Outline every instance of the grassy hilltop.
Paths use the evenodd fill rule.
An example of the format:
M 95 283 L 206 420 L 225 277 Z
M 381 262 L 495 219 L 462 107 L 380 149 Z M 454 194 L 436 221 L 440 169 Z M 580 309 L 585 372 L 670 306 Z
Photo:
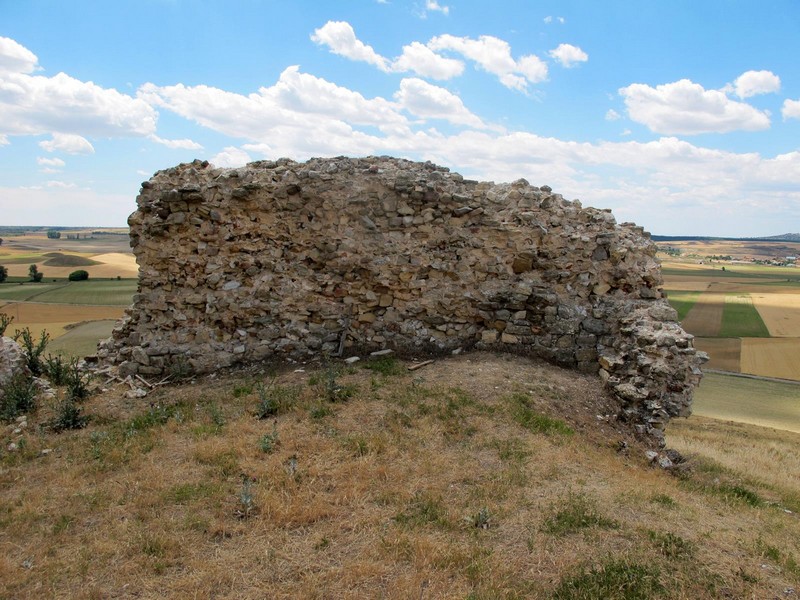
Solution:
M 164 385 L 97 378 L 93 395 L 68 409 L 66 388 L 27 415 L 2 424 L 0 444 L 0 598 L 212 597 L 221 598 L 622 598 L 789 598 L 800 585 L 800 512 L 798 385 L 709 372 L 697 393 L 695 416 L 670 422 L 666 441 L 688 459 L 671 473 L 651 465 L 625 427 L 609 416 L 616 412 L 597 379 L 524 358 L 480 353 L 444 359 L 410 372 L 409 363 L 389 357 L 355 364 L 303 365 L 272 375 L 252 368 Z M 74 357 L 92 353 L 98 339 L 107 336 L 136 289 L 135 264 L 116 236 L 57 246 L 42 233 L 0 245 L 0 263 L 15 266 L 20 280 L 0 285 L 0 310 L 16 318 L 11 327 L 51 332 L 50 352 Z M 798 363 L 768 358 L 794 352 L 795 269 L 699 262 L 683 257 L 665 264 L 666 289 L 685 326 L 711 328 L 697 342 L 718 369 L 766 374 Z M 79 263 L 91 274 L 88 282 L 71 282 L 47 272 Z M 47 274 L 41 284 L 24 281 L 30 259 Z M 64 267 L 46 266 L 45 253 L 73 256 Z M 85 424 L 84 429 L 56 431 L 58 424 Z
M 128 399 L 120 384 L 82 403 L 81 414 L 92 418 L 85 429 L 56 433 L 44 426 L 58 413 L 58 400 L 43 405 L 24 423 L 4 427 L 3 449 L 13 441 L 19 449 L 0 455 L 0 521 L 6 545 L 0 561 L 0 597 L 437 598 L 775 598 L 800 584 L 800 482 L 785 475 L 798 472 L 797 434 L 700 418 L 672 421 L 667 441 L 690 459 L 675 476 L 648 464 L 643 451 L 609 415 L 613 410 L 596 379 L 518 357 L 477 354 L 444 359 L 415 371 L 391 357 L 344 366 L 308 367 L 273 376 L 244 370 L 150 390 L 145 399 Z

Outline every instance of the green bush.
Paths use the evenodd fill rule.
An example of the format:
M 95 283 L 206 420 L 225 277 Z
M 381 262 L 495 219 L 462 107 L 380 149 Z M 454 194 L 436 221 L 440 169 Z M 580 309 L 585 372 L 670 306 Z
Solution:
M 8 274 L 8 269 L 4 266 L 0 265 L 0 283 L 4 282 L 7 278 Z
M 4 395 L 0 403 L 0 418 L 6 421 L 11 421 L 20 414 L 32 411 L 35 407 L 35 402 L 37 390 L 32 378 L 23 373 L 19 373 L 10 380 L 6 382 L 4 389 Z
M 85 270 L 77 270 L 70 273 L 68 277 L 69 281 L 84 281 L 89 279 L 89 273 Z

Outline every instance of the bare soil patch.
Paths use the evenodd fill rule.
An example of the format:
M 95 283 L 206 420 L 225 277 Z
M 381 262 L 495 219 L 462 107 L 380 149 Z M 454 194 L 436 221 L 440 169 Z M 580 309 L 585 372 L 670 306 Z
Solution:
M 708 368 L 734 372 L 740 372 L 741 346 L 741 340 L 737 338 L 702 338 L 698 337 L 693 341 L 696 349 L 706 352 L 709 356 L 709 362 L 705 364 Z
M 725 294 L 706 292 L 699 297 L 690 311 L 681 323 L 682 327 L 688 332 L 700 337 L 715 337 L 719 335 L 725 303 Z

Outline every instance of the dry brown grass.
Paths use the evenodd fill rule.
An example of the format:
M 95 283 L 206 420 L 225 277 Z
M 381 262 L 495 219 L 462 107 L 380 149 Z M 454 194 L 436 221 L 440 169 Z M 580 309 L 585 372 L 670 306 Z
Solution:
M 0 598 L 548 598 L 559 584 L 583 569 L 619 560 L 656 569 L 667 598 L 772 597 L 800 581 L 789 560 L 800 559 L 798 518 L 770 505 L 752 506 L 723 494 L 702 474 L 679 479 L 646 465 L 641 450 L 618 423 L 606 417 L 611 407 L 596 380 L 525 359 L 476 354 L 440 361 L 417 372 L 386 376 L 356 367 L 336 379 L 354 392 L 347 402 L 325 403 L 325 375 L 318 372 L 287 372 L 276 380 L 289 400 L 275 419 L 259 420 L 254 416 L 259 400 L 254 384 L 267 378 L 252 371 L 206 379 L 179 387 L 163 387 L 143 400 L 126 400 L 120 388 L 92 398 L 84 408 L 94 418 L 88 429 L 58 435 L 35 426 L 50 418 L 50 408 L 42 407 L 22 436 L 24 448 L 0 458 Z M 576 433 L 540 433 L 519 424 L 522 409 L 562 417 Z M 792 500 L 794 489 L 747 473 L 747 486 L 781 504 Z M 600 519 L 570 530 L 551 527 L 583 507 Z M 278 443 L 269 454 L 261 450 L 259 440 L 277 430 Z M 736 479 L 737 467 L 725 465 L 726 477 Z M 5 443 L 21 437 L 4 428 Z M 631 445 L 626 453 L 615 449 L 622 439 Z

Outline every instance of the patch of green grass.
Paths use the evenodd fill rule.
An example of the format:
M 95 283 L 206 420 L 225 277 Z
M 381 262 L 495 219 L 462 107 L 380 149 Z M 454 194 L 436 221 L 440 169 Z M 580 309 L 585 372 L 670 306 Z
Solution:
M 608 519 L 599 514 L 595 502 L 583 494 L 571 493 L 560 502 L 557 509 L 554 505 L 551 509 L 552 515 L 545 520 L 542 526 L 543 532 L 559 536 L 577 532 L 584 529 L 593 528 L 616 529 L 620 525 L 614 520 Z
M 205 499 L 217 493 L 220 489 L 218 485 L 205 482 L 197 483 L 186 483 L 173 486 L 165 493 L 165 499 L 169 502 L 174 504 L 183 505 L 189 504 L 195 501 Z
M 527 395 L 523 393 L 514 393 L 507 398 L 511 406 L 511 413 L 515 421 L 525 428 L 534 433 L 541 433 L 547 435 L 557 435 L 570 436 L 574 434 L 574 430 L 565 422 L 559 419 L 547 416 L 533 409 L 531 405 L 531 398 Z
M 25 282 L 15 283 L 7 281 L 4 283 L 0 284 L 0 300 L 17 301 L 27 301 L 36 298 L 41 295 L 67 285 L 66 283 L 37 283 L 27 282 L 27 277 Z
M 682 321 L 694 305 L 702 293 L 698 291 L 675 291 L 671 290 L 667 292 L 669 304 L 678 312 L 678 321 Z
M 411 527 L 417 527 L 431 525 L 441 528 L 446 529 L 450 527 L 450 523 L 448 519 L 447 510 L 443 500 L 440 496 L 431 494 L 426 492 L 417 492 L 408 502 L 404 511 L 395 516 L 395 521 L 399 524 Z
M 693 544 L 679 536 L 668 532 L 660 532 L 648 530 L 648 537 L 662 555 L 670 559 L 688 559 L 693 557 L 695 549 Z
M 798 411 L 798 397 L 800 397 L 800 385 L 773 381 L 765 381 L 742 377 L 712 373 L 705 373 L 701 385 L 696 391 L 693 406 L 693 414 L 720 419 L 745 422 L 763 426 L 800 432 L 800 411 Z
M 716 487 L 715 491 L 728 500 L 740 501 L 752 507 L 762 507 L 765 503 L 764 499 L 755 492 L 744 486 L 739 484 L 734 484 L 722 483 Z
M 659 505 L 672 508 L 677 506 L 677 502 L 670 496 L 666 494 L 654 494 L 650 499 L 650 501 Z
M 663 594 L 666 590 L 659 580 L 660 571 L 655 567 L 617 559 L 619 560 L 608 560 L 598 566 L 583 567 L 576 574 L 563 578 L 552 594 L 553 600 L 649 600 Z
M 401 362 L 392 356 L 381 356 L 369 360 L 363 363 L 361 367 L 386 376 L 393 376 L 407 373 L 407 370 Z
M 91 280 L 58 284 L 32 284 L 18 287 L 30 287 L 32 292 L 25 300 L 35 296 L 37 301 L 41 302 L 71 304 L 129 306 L 132 302 L 132 296 L 136 292 L 138 281 L 133 279 L 115 280 Z M 7 297 L 6 286 L 1 286 L 0 291 L 0 299 L 24 299 L 19 297 L 15 298 Z M 38 290 L 46 287 L 42 292 Z
M 770 337 L 769 332 L 760 315 L 754 306 L 749 295 L 727 295 L 724 307 L 719 337 Z

